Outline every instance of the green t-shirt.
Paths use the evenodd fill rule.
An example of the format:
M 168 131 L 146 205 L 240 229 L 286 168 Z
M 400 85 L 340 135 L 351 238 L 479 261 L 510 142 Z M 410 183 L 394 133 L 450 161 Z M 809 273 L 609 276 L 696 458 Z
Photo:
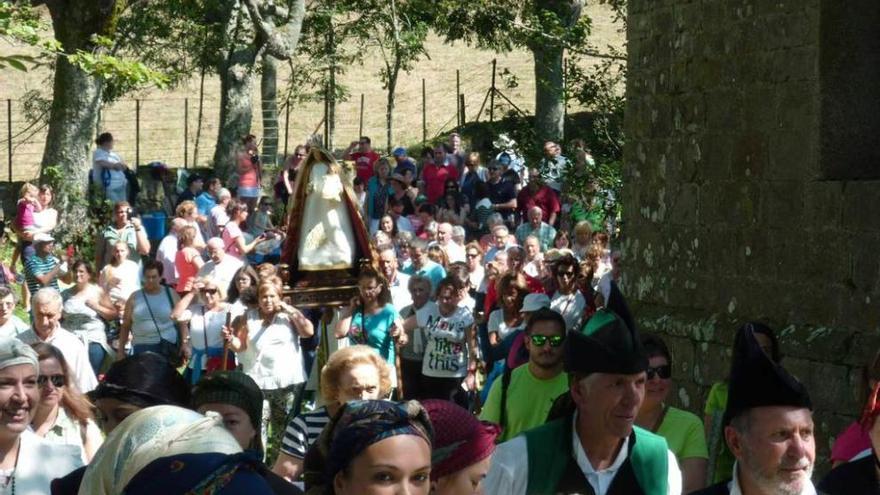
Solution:
M 709 483 L 717 483 L 731 479 L 735 458 L 729 450 L 723 436 L 723 430 L 721 426 L 723 415 L 727 407 L 728 397 L 728 382 L 717 382 L 711 387 L 704 411 L 707 417 L 711 418 L 709 444 L 711 452 L 710 463 L 714 461 L 712 469 L 713 476 Z
M 673 407 L 669 407 L 656 433 L 666 439 L 669 450 L 674 453 L 679 463 L 683 460 L 689 458 L 708 458 L 708 452 L 703 424 L 697 416 L 689 412 Z
M 541 380 L 537 378 L 530 372 L 528 363 L 513 370 L 508 388 L 506 424 L 502 425 L 503 431 L 498 441 L 502 442 L 515 437 L 522 432 L 544 424 L 555 399 L 560 395 L 568 391 L 569 386 L 567 373 L 561 373 L 549 380 Z M 479 419 L 495 423 L 500 422 L 501 408 L 502 377 L 499 376 L 493 383 Z

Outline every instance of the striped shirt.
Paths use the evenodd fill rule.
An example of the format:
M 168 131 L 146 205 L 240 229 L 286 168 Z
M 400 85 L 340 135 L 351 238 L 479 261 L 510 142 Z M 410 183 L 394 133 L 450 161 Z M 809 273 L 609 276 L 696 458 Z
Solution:
M 50 283 L 45 286 L 38 281 L 36 276 L 45 274 L 53 270 L 58 263 L 58 259 L 50 255 L 44 258 L 37 255 L 29 256 L 25 261 L 25 276 L 26 282 L 31 294 L 33 294 L 41 288 L 46 287 L 51 287 L 60 290 L 58 284 L 57 277 L 53 278 Z
M 330 420 L 326 407 L 322 407 L 311 412 L 304 413 L 291 420 L 286 429 L 282 442 L 281 451 L 286 454 L 299 459 L 304 459 L 309 447 L 315 443 L 323 430 Z

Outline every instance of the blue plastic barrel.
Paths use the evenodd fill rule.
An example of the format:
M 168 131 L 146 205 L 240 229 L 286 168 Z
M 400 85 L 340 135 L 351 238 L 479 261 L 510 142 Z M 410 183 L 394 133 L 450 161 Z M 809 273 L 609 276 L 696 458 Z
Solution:
M 149 240 L 154 241 L 158 241 L 164 238 L 166 234 L 166 221 L 167 217 L 164 211 L 154 211 L 141 214 L 141 220 L 147 234 Z

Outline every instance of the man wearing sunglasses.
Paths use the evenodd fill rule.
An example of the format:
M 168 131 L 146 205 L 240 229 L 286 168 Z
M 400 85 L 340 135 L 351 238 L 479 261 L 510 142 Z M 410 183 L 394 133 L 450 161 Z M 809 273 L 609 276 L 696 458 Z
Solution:
M 532 314 L 526 326 L 524 344 L 529 356 L 528 363 L 513 370 L 505 387 L 504 379 L 496 379 L 493 383 L 480 416 L 482 420 L 500 424 L 502 428 L 502 434 L 499 440 L 504 441 L 515 437 L 521 432 L 544 424 L 551 407 L 556 398 L 568 391 L 568 377 L 563 371 L 563 345 L 565 333 L 565 322 L 559 314 L 547 308 L 542 308 Z
M 513 495 L 559 493 L 564 494 L 587 493 L 598 495 L 677 495 L 681 493 L 681 474 L 674 455 L 668 449 L 666 441 L 659 436 L 634 426 L 635 418 L 644 397 L 648 359 L 635 329 L 628 328 L 625 322 L 613 312 L 603 309 L 594 314 L 579 331 L 570 331 L 564 340 L 564 369 L 569 373 L 569 394 L 556 402 L 569 404 L 553 409 L 555 418 L 498 447 L 486 483 L 486 493 L 501 493 Z

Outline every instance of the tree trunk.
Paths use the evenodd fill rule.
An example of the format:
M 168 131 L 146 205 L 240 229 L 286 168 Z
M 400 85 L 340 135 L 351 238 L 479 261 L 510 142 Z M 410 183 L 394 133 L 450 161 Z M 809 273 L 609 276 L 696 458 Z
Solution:
M 262 153 L 262 163 L 266 165 L 277 166 L 278 162 L 278 147 L 279 135 L 277 93 L 277 70 L 278 60 L 265 52 L 262 57 L 261 94 L 263 134 Z
M 218 74 L 221 80 L 221 96 L 218 134 L 213 161 L 215 173 L 222 178 L 228 177 L 234 168 L 235 158 L 234 154 L 242 137 L 250 132 L 252 121 L 252 113 L 253 71 L 258 49 L 252 42 L 243 42 L 238 37 L 249 38 L 243 34 L 252 28 L 246 13 L 238 2 L 234 2 L 233 11 L 230 15 L 227 29 L 229 41 L 229 50 L 225 58 L 218 67 Z
M 564 50 L 562 43 L 555 43 L 545 40 L 542 42 L 533 44 L 529 47 L 533 53 L 536 80 L 535 101 L 535 128 L 538 138 L 543 141 L 549 140 L 558 141 L 564 138 L 565 95 L 563 62 Z M 542 17 L 549 13 L 556 17 L 562 25 L 571 28 L 579 21 L 585 4 L 585 0 L 547 0 L 535 3 L 538 15 Z
M 88 229 L 86 196 L 89 171 L 91 167 L 90 150 L 102 101 L 103 85 L 101 80 L 70 64 L 65 57 L 58 56 L 56 62 L 53 85 L 53 100 L 50 111 L 48 132 L 41 164 L 41 175 L 43 179 L 53 179 L 56 184 L 55 206 L 62 216 L 57 232 L 66 242 L 77 243 L 85 240 L 89 234 Z M 125 5 L 124 0 L 72 0 L 63 2 L 47 2 L 52 19 L 55 39 L 60 42 L 65 53 L 73 54 L 79 50 L 90 51 L 94 49 L 92 37 L 97 34 L 111 37 L 115 31 L 116 19 Z M 55 167 L 55 173 L 50 173 L 49 167 Z
M 399 66 L 397 66 L 389 77 L 387 95 L 387 111 L 386 115 L 387 139 L 387 152 L 390 153 L 394 142 L 393 139 L 393 115 L 395 103 L 395 94 L 397 81 L 399 70 Z
M 563 49 L 554 47 L 533 47 L 535 78 L 536 76 L 535 103 L 535 127 L 538 138 L 543 141 L 549 140 L 558 141 L 564 138 L 564 114 Z

